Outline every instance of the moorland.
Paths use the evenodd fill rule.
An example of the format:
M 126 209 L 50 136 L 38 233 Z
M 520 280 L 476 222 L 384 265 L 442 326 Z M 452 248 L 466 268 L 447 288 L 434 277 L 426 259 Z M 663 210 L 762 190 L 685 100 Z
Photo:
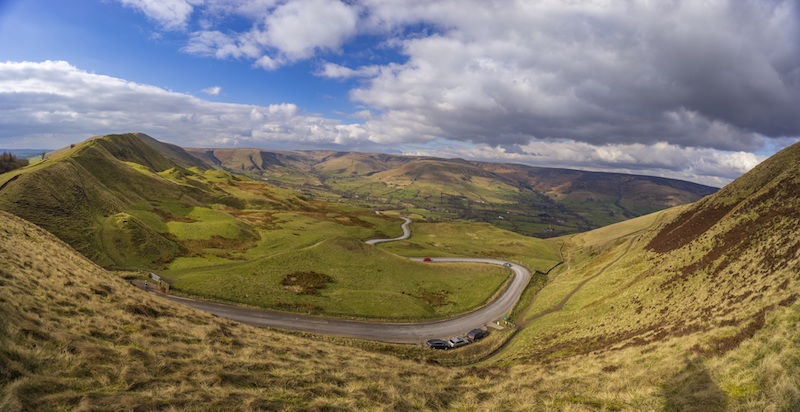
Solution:
M 698 200 L 587 231 L 550 238 L 534 238 L 479 219 L 463 219 L 422 203 L 362 202 L 338 187 L 324 193 L 318 171 L 305 177 L 313 184 L 274 184 L 274 175 L 242 175 L 144 135 L 102 136 L 48 156 L 45 160 L 0 176 L 0 238 L 0 404 L 3 410 L 68 409 L 147 410 L 692 410 L 794 410 L 800 406 L 800 304 L 800 238 L 795 233 L 800 221 L 800 145 L 788 147 L 724 188 Z M 473 309 L 503 283 L 503 273 L 465 267 L 411 266 L 402 256 L 494 256 L 523 265 L 537 274 L 509 317 L 512 323 L 478 344 L 450 351 L 256 328 L 198 312 L 133 287 L 130 281 L 153 269 L 173 278 L 176 292 L 203 294 L 201 284 L 191 284 L 195 272 L 207 279 L 244 278 L 210 287 L 221 292 L 208 298 L 264 307 L 286 302 L 296 310 L 335 315 L 385 318 L 391 315 L 324 304 L 335 291 L 366 299 L 371 289 L 359 290 L 359 275 L 394 278 L 422 310 L 400 318 L 442 317 Z M 313 272 L 329 276 L 311 293 L 300 293 L 307 285 L 283 285 L 286 274 Z M 364 239 L 399 236 L 398 215 L 414 218 L 414 235 L 407 240 L 371 246 Z M 242 286 L 253 282 L 281 300 L 241 301 Z M 484 296 L 463 296 L 455 291 L 461 285 L 478 284 Z M 343 172 L 347 183 L 381 174 L 356 170 Z M 392 286 L 382 281 L 369 287 L 392 292 Z M 288 168 L 285 179 L 298 179 L 298 168 Z M 486 205 L 502 204 L 483 194 Z

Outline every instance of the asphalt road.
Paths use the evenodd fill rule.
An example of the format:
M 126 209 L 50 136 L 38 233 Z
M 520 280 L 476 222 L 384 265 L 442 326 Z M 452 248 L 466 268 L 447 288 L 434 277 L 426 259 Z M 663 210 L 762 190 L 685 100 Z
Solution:
M 509 267 L 513 272 L 513 277 L 496 299 L 476 311 L 456 317 L 432 321 L 413 323 L 394 323 L 359 321 L 306 315 L 248 308 L 214 302 L 164 295 L 168 299 L 229 319 L 253 325 L 299 331 L 388 342 L 419 344 L 433 338 L 449 339 L 454 336 L 462 336 L 471 329 L 478 328 L 501 319 L 513 308 L 530 279 L 530 272 L 519 265 L 508 263 Z M 451 258 L 432 258 L 430 263 L 445 262 L 465 262 L 504 265 L 506 261 L 487 259 L 455 257 Z M 372 245 L 382 242 L 405 239 L 410 236 L 410 219 L 404 218 L 403 231 L 405 235 L 394 239 L 378 239 L 365 242 Z M 422 257 L 411 260 L 422 261 Z
M 409 226 L 411 222 L 411 219 L 404 217 L 401 218 L 404 219 L 404 223 L 401 226 L 403 232 L 402 236 L 396 238 L 386 239 L 375 239 L 364 241 L 370 245 L 374 245 L 380 243 L 389 242 L 408 239 L 410 237 L 411 233 Z

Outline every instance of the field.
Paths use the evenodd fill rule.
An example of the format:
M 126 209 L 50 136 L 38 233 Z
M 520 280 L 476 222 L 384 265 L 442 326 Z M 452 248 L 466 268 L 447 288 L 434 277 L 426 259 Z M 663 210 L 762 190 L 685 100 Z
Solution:
M 413 232 L 410 239 L 381 245 L 381 249 L 403 256 L 426 257 L 447 256 L 480 257 L 509 260 L 527 267 L 532 272 L 547 272 L 561 261 L 559 254 L 560 242 L 556 240 L 546 240 L 524 236 L 498 228 L 488 223 L 455 222 L 453 223 L 413 223 L 412 228 Z
M 218 267 L 163 272 L 172 282 L 173 291 L 187 291 L 193 295 L 267 308 L 338 316 L 403 320 L 436 318 L 465 312 L 483 304 L 499 289 L 510 273 L 507 269 L 489 265 L 463 264 L 427 264 L 413 261 L 384 252 L 359 240 L 344 238 L 332 238 L 298 250 L 287 251 L 244 263 L 223 265 Z

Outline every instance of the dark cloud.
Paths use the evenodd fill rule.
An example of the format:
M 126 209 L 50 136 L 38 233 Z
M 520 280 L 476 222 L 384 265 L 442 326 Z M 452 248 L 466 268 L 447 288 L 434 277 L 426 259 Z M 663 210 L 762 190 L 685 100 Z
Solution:
M 388 112 L 410 112 L 428 127 L 433 126 L 440 137 L 492 144 L 524 143 L 536 138 L 565 138 L 597 144 L 668 142 L 683 146 L 709 147 L 726 150 L 753 150 L 761 145 L 761 138 L 800 135 L 800 46 L 796 3 L 751 1 L 711 2 L 681 1 L 649 3 L 631 1 L 593 6 L 587 2 L 562 3 L 558 2 L 515 3 L 513 18 L 500 18 L 510 11 L 499 11 L 486 3 L 473 4 L 479 17 L 459 19 L 458 15 L 419 17 L 449 29 L 444 35 L 405 40 L 404 49 L 410 60 L 404 66 L 376 77 L 370 85 L 352 93 L 355 99 Z M 394 118 L 410 116 L 385 116 L 387 123 Z

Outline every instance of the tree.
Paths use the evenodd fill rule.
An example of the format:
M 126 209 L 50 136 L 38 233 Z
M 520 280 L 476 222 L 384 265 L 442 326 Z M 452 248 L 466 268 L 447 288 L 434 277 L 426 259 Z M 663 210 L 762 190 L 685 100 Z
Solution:
M 3 152 L 0 156 L 0 173 L 3 173 L 20 168 L 28 165 L 28 159 L 19 159 L 14 155 L 7 152 Z

